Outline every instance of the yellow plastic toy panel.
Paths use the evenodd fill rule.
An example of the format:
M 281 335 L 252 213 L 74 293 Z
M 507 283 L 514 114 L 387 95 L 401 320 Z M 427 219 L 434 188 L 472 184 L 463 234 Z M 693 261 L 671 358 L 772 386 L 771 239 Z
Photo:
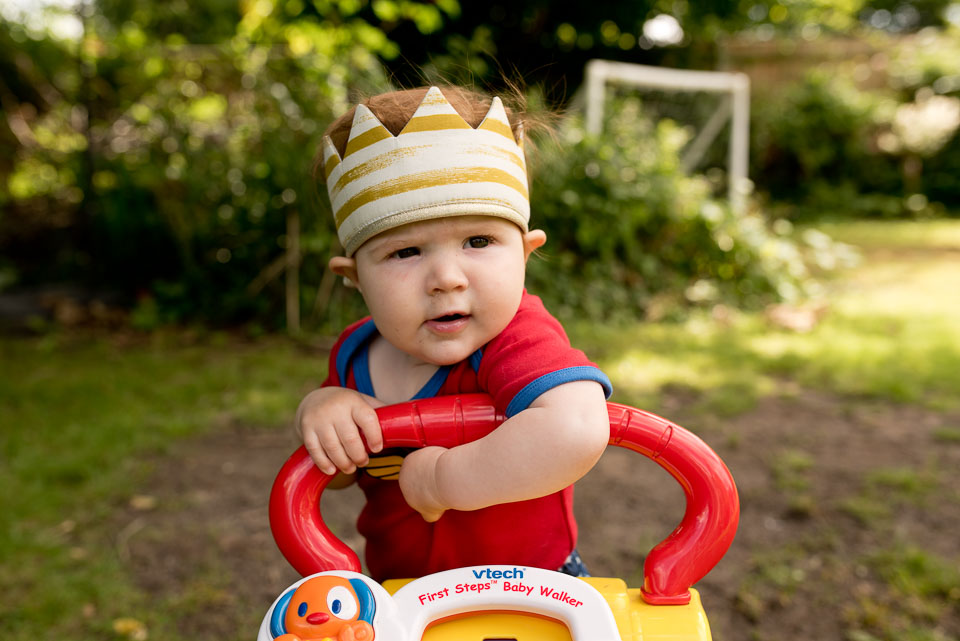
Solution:
M 685 605 L 669 605 L 651 606 L 642 600 L 639 589 L 629 589 L 622 579 L 589 577 L 581 579 L 596 589 L 608 603 L 617 625 L 622 641 L 711 641 L 709 626 L 698 592 L 691 588 L 691 601 Z M 437 622 L 428 627 L 422 637 L 422 641 L 573 641 L 565 624 L 557 620 L 537 615 L 514 612 L 478 612 Z M 382 586 L 392 595 L 411 580 L 388 580 Z

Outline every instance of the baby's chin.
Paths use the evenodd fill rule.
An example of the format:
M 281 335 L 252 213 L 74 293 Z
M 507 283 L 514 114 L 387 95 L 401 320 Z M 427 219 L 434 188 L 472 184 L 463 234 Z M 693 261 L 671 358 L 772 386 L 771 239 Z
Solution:
M 455 365 L 469 359 L 478 351 L 494 339 L 503 331 L 504 327 L 496 327 L 494 332 L 489 328 L 482 332 L 474 331 L 470 332 L 465 336 L 453 336 L 446 340 L 433 341 L 415 346 L 413 350 L 407 353 L 423 362 L 439 367 Z
M 424 362 L 437 367 L 441 367 L 452 366 L 468 359 L 473 352 L 470 352 L 461 358 L 459 357 L 455 357 L 437 358 L 431 357 L 421 358 Z
M 421 360 L 432 365 L 439 367 L 451 366 L 467 360 L 483 345 L 471 348 L 463 347 L 458 347 L 454 349 L 446 350 L 433 350 L 429 353 L 418 355 Z

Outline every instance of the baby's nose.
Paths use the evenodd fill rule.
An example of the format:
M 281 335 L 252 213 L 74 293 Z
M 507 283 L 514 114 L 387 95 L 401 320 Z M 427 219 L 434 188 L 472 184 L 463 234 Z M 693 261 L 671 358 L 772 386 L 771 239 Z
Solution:
M 463 269 L 457 264 L 455 260 L 443 260 L 438 258 L 432 267 L 431 291 L 448 291 L 466 287 L 468 283 L 467 277 Z

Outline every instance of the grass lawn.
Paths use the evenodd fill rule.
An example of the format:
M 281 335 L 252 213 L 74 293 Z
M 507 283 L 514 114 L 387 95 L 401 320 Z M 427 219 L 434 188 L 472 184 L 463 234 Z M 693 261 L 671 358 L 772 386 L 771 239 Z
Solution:
M 183 334 L 162 333 L 121 343 L 114 337 L 83 338 L 54 333 L 36 338 L 0 337 L 0 586 L 0 636 L 3 640 L 144 638 L 148 618 L 150 639 L 177 638 L 174 616 L 152 607 L 118 558 L 110 514 L 118 507 L 140 499 L 138 490 L 151 471 L 144 461 L 183 439 L 226 424 L 286 427 L 302 394 L 323 380 L 326 358 L 278 337 L 245 342 L 219 333 L 187 339 Z M 568 325 L 572 338 L 608 371 L 617 389 L 616 400 L 656 409 L 663 386 L 693 388 L 705 410 L 734 415 L 767 394 L 788 394 L 801 387 L 822 388 L 853 399 L 869 397 L 954 409 L 960 400 L 960 221 L 949 222 L 830 225 L 827 232 L 864 249 L 863 264 L 832 283 L 823 320 L 810 332 L 798 333 L 773 327 L 762 314 L 731 313 L 721 320 L 698 314 L 681 324 L 647 323 L 628 328 Z
M 645 323 L 628 329 L 574 325 L 568 327 L 575 343 L 595 358 L 618 384 L 617 395 L 644 406 L 656 406 L 658 391 L 666 384 L 698 389 L 711 410 L 739 412 L 762 395 L 777 392 L 787 393 L 798 384 L 854 396 L 866 396 L 927 405 L 936 408 L 953 408 L 960 402 L 960 271 L 960 221 L 905 222 L 828 224 L 829 234 L 862 249 L 862 264 L 828 284 L 820 322 L 809 332 L 801 333 L 777 327 L 760 314 L 729 313 L 720 322 L 705 312 L 679 324 Z
M 306 353 L 288 341 L 268 338 L 251 345 L 216 334 L 184 344 L 183 335 L 159 334 L 132 345 L 118 346 L 111 338 L 82 339 L 53 334 L 38 339 L 0 338 L 0 478 L 0 606 L 0 638 L 8 640 L 47 638 L 100 639 L 113 637 L 113 625 L 147 606 L 125 572 L 113 546 L 117 532 L 110 531 L 110 514 L 117 506 L 136 499 L 137 488 L 151 471 L 143 461 L 145 456 L 163 452 L 173 441 L 228 423 L 283 426 L 289 422 L 305 386 L 318 385 L 326 371 L 326 357 Z

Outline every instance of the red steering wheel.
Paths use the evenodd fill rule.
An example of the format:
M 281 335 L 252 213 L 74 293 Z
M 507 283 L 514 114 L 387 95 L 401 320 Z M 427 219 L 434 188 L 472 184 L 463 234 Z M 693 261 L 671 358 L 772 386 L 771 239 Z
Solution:
M 648 412 L 615 403 L 607 403 L 610 420 L 610 444 L 626 448 L 650 458 L 667 471 L 683 487 L 687 506 L 681 523 L 645 557 L 642 597 L 649 604 L 683 604 L 690 601 L 689 588 L 713 568 L 733 542 L 739 519 L 739 500 L 734 480 L 723 462 L 701 439 L 681 427 Z M 358 556 L 329 530 L 321 517 L 320 496 L 332 477 L 318 470 L 302 445 L 283 465 L 271 490 L 269 512 L 272 532 L 281 551 L 294 568 L 304 576 L 327 570 L 361 571 Z M 483 437 L 503 422 L 486 394 L 474 394 L 417 400 L 377 409 L 385 447 L 457 446 Z

